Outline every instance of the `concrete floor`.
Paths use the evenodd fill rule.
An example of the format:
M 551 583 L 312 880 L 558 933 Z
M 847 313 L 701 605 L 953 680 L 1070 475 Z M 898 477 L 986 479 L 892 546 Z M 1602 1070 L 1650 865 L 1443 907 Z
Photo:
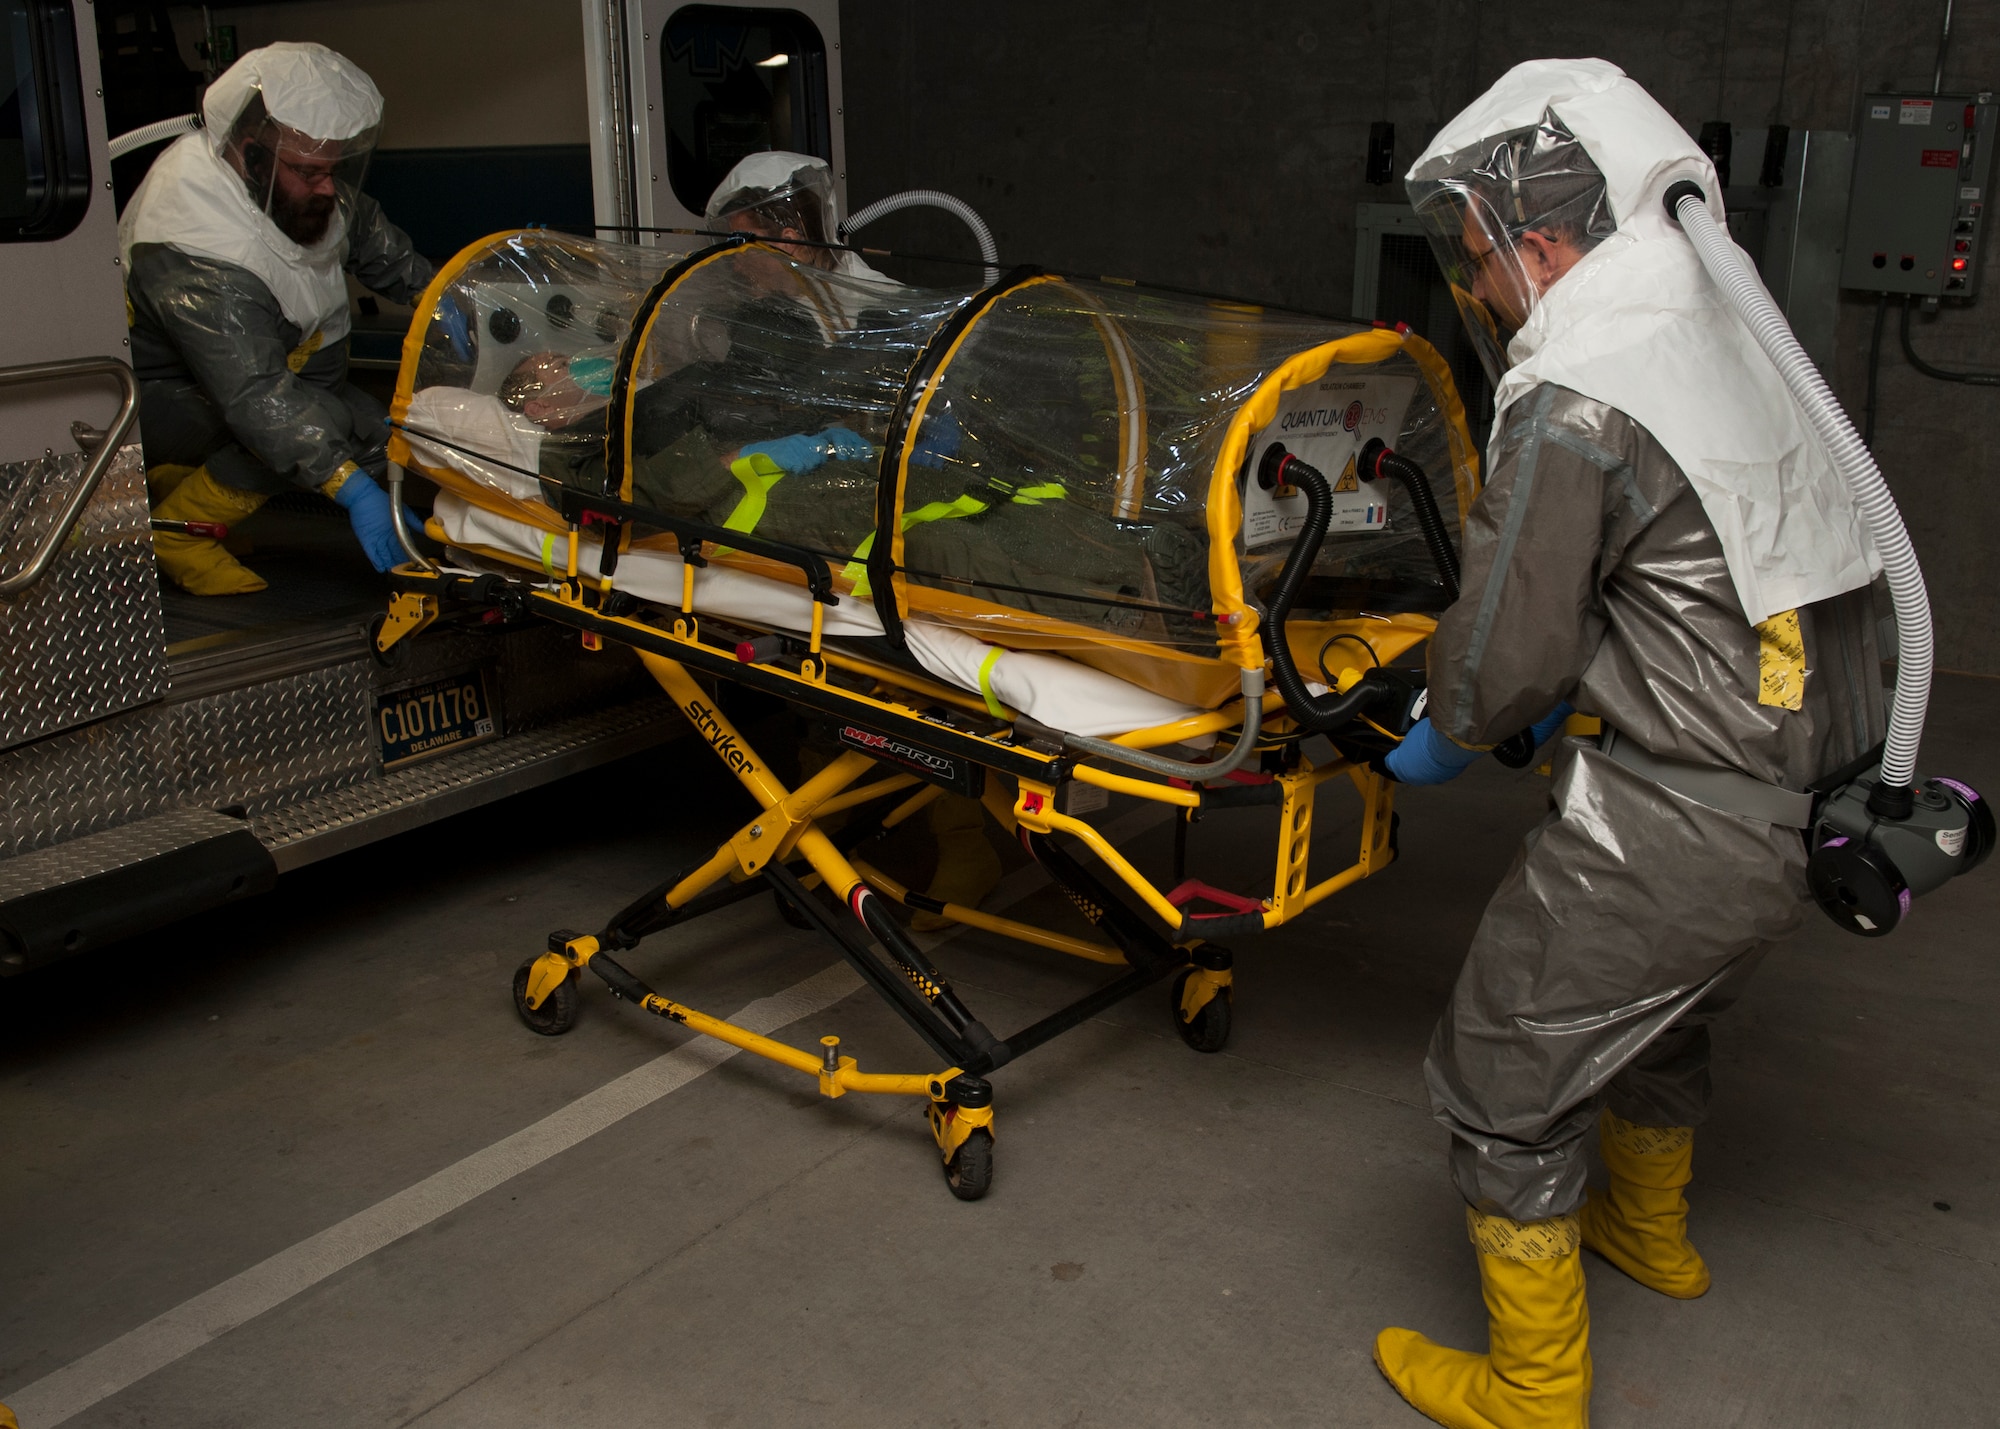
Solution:
M 1485 897 L 1544 798 L 1540 780 L 1486 765 L 1449 788 L 1403 794 L 1403 862 L 1289 929 L 1240 946 L 1235 1040 L 1214 1058 L 1183 1048 L 1152 991 L 998 1074 L 996 1189 L 977 1205 L 949 1197 L 915 1103 L 855 1096 L 828 1103 L 797 1076 L 741 1056 L 90 1406 L 66 1423 L 108 1425 L 1418 1425 L 1368 1361 L 1375 1329 L 1401 1323 L 1470 1347 L 1484 1337 L 1476 1277 L 1418 1064 Z M 690 1039 L 589 987 L 581 1026 L 562 1040 L 532 1037 L 509 1010 L 508 975 L 554 926 L 588 927 L 743 812 L 713 763 L 684 746 L 288 876 L 275 895 L 0 988 L 0 1399 Z M 2000 1425 L 2000 1078 L 1993 1061 L 2000 865 L 1920 903 L 1911 924 L 1887 942 L 1855 940 L 1820 921 L 1770 961 L 1716 1037 L 1718 1105 L 1699 1143 L 1693 1227 L 1717 1280 L 1705 1300 L 1675 1304 L 1589 1261 L 1598 1427 Z M 835 959 L 756 899 L 648 948 L 633 965 L 684 1002 L 724 1014 L 812 975 Z M 937 953 L 976 1011 L 1011 1028 L 1101 976 L 1087 966 L 964 934 Z M 2000 791 L 2000 682 L 1943 677 L 1924 765 Z M 788 1029 L 796 1044 L 833 1030 L 871 1070 L 927 1066 L 908 1030 L 864 991 Z M 1195 835 L 1210 881 L 1252 887 L 1270 842 L 1249 812 L 1207 821 Z M 1344 854 L 1354 824 L 1337 793 L 1321 805 L 1326 857 Z M 1162 864 L 1165 827 L 1130 840 L 1142 867 Z M 1046 889 L 1019 905 L 1055 923 L 1065 913 Z

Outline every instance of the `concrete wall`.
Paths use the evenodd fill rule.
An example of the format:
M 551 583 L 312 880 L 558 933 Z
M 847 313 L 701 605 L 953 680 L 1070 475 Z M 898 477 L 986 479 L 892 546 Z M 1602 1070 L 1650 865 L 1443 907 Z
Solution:
M 1737 182 L 1754 181 L 1766 124 L 1852 130 L 1859 94 L 1871 88 L 1930 88 L 1944 0 L 1576 0 L 1564 7 L 1480 4 L 1473 0 L 1264 1 L 1254 6 L 1159 0 L 1143 5 L 1016 0 L 1006 5 L 946 6 L 903 0 L 853 0 L 842 9 L 850 195 L 855 207 L 903 187 L 936 186 L 972 201 L 994 229 L 1004 257 L 1079 272 L 1135 277 L 1334 313 L 1350 308 L 1355 202 L 1397 196 L 1361 182 L 1369 121 L 1394 120 L 1404 167 L 1439 125 L 1514 62 L 1547 55 L 1598 55 L 1624 66 L 1691 130 L 1716 118 L 1736 125 Z M 2000 675 L 2000 600 L 1988 575 L 1999 543 L 2000 390 L 1928 381 L 1901 360 L 1892 316 L 1882 367 L 1877 453 L 1899 496 L 1932 584 L 1942 666 Z M 1918 321 L 1919 348 L 1930 362 L 2000 369 L 2000 270 L 1981 305 Z M 1944 86 L 2000 89 L 2000 0 L 1958 0 Z M 1844 299 L 1835 387 L 1859 414 L 1872 299 Z M 949 220 L 901 214 L 868 231 L 868 241 L 918 251 L 970 251 Z M 1987 263 L 2000 256 L 1989 224 Z

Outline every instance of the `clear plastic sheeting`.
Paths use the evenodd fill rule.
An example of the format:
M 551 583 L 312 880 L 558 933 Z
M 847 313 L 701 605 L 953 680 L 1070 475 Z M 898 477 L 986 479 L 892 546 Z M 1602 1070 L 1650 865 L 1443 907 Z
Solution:
M 1462 515 L 1476 489 L 1476 463 L 1444 365 L 1408 334 L 1020 269 L 987 289 L 920 289 L 800 262 L 773 246 L 744 240 L 678 249 L 631 248 L 532 231 L 475 244 L 440 274 L 408 343 L 397 407 L 416 466 L 489 511 L 560 532 L 559 487 L 661 513 L 660 524 L 632 517 L 625 546 L 677 549 L 676 523 L 699 523 L 708 559 L 798 585 L 822 562 L 840 599 L 871 603 L 891 637 L 914 615 L 1014 650 L 1056 650 L 1185 703 L 1211 705 L 1236 692 L 1236 670 L 1261 667 L 1260 610 L 1304 517 L 1303 497 L 1246 481 L 1265 445 L 1279 440 L 1336 479 L 1336 517 L 1299 611 L 1306 619 L 1442 609 L 1443 588 L 1403 491 L 1360 481 L 1352 458 L 1374 436 L 1425 466 L 1444 510 Z

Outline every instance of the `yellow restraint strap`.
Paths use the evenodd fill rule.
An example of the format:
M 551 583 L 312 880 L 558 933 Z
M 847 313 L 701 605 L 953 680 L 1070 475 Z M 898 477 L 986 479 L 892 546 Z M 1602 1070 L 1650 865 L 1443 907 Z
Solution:
M 753 533 L 767 510 L 769 491 L 788 473 L 766 454 L 757 453 L 736 459 L 729 469 L 745 490 L 745 494 L 723 524 L 724 528 L 745 533 Z
M 1006 651 L 998 646 L 991 648 L 980 664 L 977 674 L 979 690 L 990 714 L 997 720 L 1007 719 L 1006 712 L 994 695 L 990 682 L 991 671 Z
M 904 514 L 900 523 L 904 531 L 938 520 L 962 518 L 982 514 L 990 509 L 990 503 L 965 493 L 950 502 L 936 501 Z M 1013 503 L 1034 506 L 1043 502 L 1064 499 L 1066 492 L 1060 483 L 1045 483 L 1027 487 L 1015 488 L 995 479 L 988 485 L 1007 494 Z M 858 546 L 849 564 L 843 569 L 842 576 L 851 583 L 852 592 L 856 597 L 865 598 L 872 594 L 864 563 L 871 551 L 875 532 L 871 532 Z M 989 694 L 986 701 L 998 717 L 1002 717 Z

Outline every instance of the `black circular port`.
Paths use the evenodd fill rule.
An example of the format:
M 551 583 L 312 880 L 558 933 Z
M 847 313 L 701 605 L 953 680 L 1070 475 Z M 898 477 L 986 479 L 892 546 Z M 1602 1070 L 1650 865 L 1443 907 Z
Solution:
M 1914 256 L 1906 255 L 1900 259 L 1899 264 L 1900 269 L 1905 272 L 1912 271 L 1915 265 Z
M 494 339 L 502 343 L 512 343 L 519 337 L 522 325 L 519 317 L 512 310 L 503 307 L 494 309 L 488 320 L 488 330 Z
M 1872 265 L 1877 269 L 1882 269 L 1886 267 L 1887 263 L 1887 255 L 1884 253 L 1876 253 L 1872 259 Z
M 549 297 L 544 309 L 557 327 L 568 327 L 574 315 L 574 303 L 567 294 L 558 293 Z

